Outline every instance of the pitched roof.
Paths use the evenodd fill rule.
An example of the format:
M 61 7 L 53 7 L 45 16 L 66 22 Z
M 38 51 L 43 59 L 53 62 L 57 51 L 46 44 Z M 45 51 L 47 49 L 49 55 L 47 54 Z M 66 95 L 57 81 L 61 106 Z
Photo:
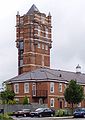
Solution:
M 31 72 L 24 73 L 20 75 L 10 79 L 4 82 L 11 83 L 19 82 L 23 82 L 30 81 L 28 82 L 33 81 L 39 82 L 42 81 L 48 81 L 63 82 L 68 82 L 73 79 L 74 81 L 75 79 L 78 83 L 85 84 L 85 74 L 78 73 L 66 71 L 61 70 L 57 70 L 45 68 L 39 68 L 41 69 L 37 69 Z
M 36 11 L 37 12 L 39 12 L 38 8 L 33 4 L 29 10 L 26 14 L 28 15 L 32 14 Z

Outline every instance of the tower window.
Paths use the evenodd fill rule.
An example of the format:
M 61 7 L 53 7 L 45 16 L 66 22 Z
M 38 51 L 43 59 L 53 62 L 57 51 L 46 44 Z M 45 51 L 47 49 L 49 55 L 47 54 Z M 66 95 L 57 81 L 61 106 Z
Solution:
M 20 59 L 23 59 L 23 50 L 20 50 L 19 53 Z
M 20 24 L 23 24 L 23 18 L 20 18 Z
M 23 65 L 23 59 L 21 59 L 20 62 L 20 67 L 24 66 Z
M 47 39 L 48 37 L 48 28 L 45 29 L 46 37 Z
M 24 46 L 23 41 L 19 41 L 19 49 L 22 50 L 23 50 Z
M 38 35 L 40 36 L 41 33 L 40 26 L 38 26 Z
M 40 43 L 38 43 L 38 48 L 40 48 Z
M 45 49 L 48 50 L 48 45 L 47 46 L 46 44 Z
M 44 49 L 44 44 L 42 44 L 42 49 Z
M 41 16 L 41 19 L 42 23 L 45 23 L 45 17 L 43 16 Z

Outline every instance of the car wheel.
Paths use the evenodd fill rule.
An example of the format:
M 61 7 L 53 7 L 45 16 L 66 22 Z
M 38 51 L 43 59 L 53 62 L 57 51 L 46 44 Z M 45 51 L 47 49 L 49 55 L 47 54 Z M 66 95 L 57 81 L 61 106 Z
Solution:
M 26 117 L 26 114 L 22 115 L 25 117 Z
M 51 117 L 53 117 L 53 114 L 51 114 Z
M 39 117 L 42 117 L 42 114 L 39 114 Z
M 85 119 L 85 114 L 83 116 Z

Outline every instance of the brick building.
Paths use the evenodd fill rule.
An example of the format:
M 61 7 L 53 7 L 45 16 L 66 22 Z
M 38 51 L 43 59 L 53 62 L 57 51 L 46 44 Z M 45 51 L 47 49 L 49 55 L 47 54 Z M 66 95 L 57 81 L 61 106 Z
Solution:
M 50 12 L 47 17 L 44 13 L 40 13 L 36 6 L 34 5 L 32 5 L 32 6 L 26 14 L 22 16 L 19 15 L 19 12 L 17 13 L 16 18 L 16 45 L 18 49 L 18 76 L 15 77 L 4 82 L 11 87 L 9 88 L 15 91 L 15 99 L 20 103 L 22 103 L 25 96 L 27 96 L 30 103 L 38 103 L 43 104 L 43 103 L 48 105 L 48 107 L 58 108 L 62 108 L 69 107 L 64 98 L 64 91 L 69 81 L 70 80 L 74 79 L 75 80 L 84 87 L 84 91 L 85 89 L 85 74 L 83 74 L 80 72 L 80 68 L 79 64 L 76 68 L 77 71 L 75 72 L 71 72 L 59 70 L 56 70 L 50 69 L 50 50 L 52 45 L 51 34 L 51 27 L 52 29 L 51 22 L 51 17 Z M 83 101 L 78 105 L 85 107 L 85 102 Z
M 9 85 L 10 85 L 12 90 L 14 90 L 15 94 L 16 94 L 15 99 L 20 103 L 22 103 L 25 96 L 27 96 L 29 100 L 30 103 L 38 103 L 43 104 L 43 103 L 48 105 L 48 107 L 61 108 L 69 107 L 69 105 L 67 105 L 67 103 L 64 98 L 64 91 L 69 81 L 73 79 L 74 80 L 75 80 L 84 87 L 84 93 L 85 91 L 85 74 L 83 74 L 80 72 L 79 71 L 73 72 L 58 70 L 51 69 L 47 68 L 38 68 L 40 69 L 32 70 L 34 71 L 24 73 L 13 78 L 6 81 L 4 82 Z M 83 101 L 78 105 L 85 107 L 85 101 Z M 80 69 L 78 65 L 77 67 L 77 70 Z
M 50 52 L 52 40 L 51 39 L 51 17 L 50 12 L 47 17 L 46 14 L 42 13 L 40 13 L 36 6 L 33 4 L 32 6 L 26 14 L 22 16 L 19 15 L 19 12 L 17 13 L 16 18 L 16 45 L 18 49 L 18 73 L 21 74 L 25 72 L 27 72 L 33 70 L 37 68 L 43 67 L 48 68 L 50 67 Z

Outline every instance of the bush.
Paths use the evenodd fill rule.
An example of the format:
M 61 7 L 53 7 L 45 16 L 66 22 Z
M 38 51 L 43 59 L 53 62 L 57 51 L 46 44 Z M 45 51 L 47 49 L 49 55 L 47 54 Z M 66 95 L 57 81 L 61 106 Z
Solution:
M 8 112 L 8 114 L 7 112 L 8 116 L 13 116 L 14 114 L 14 112 Z
M 6 114 L 0 114 L 0 120 L 14 120 L 12 118 L 7 115 L 9 114 L 4 113 Z
M 29 104 L 28 103 L 28 98 L 29 97 L 25 96 L 23 101 L 23 105 Z
M 64 109 L 60 109 L 55 111 L 55 116 L 58 117 L 66 116 L 70 116 L 71 114 L 70 110 Z

